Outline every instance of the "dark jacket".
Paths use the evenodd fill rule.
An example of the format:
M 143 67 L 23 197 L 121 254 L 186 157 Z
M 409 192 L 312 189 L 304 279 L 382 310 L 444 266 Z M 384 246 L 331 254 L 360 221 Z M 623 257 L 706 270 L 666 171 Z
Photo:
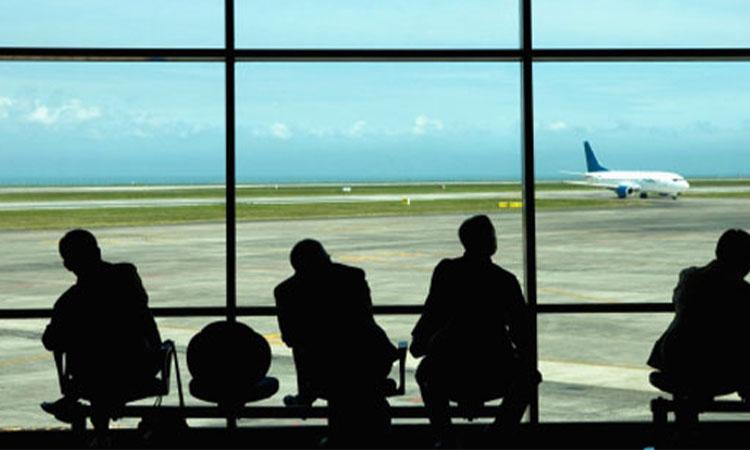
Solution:
M 371 375 L 380 378 L 384 377 L 396 357 L 396 350 L 386 334 L 374 320 L 369 287 L 363 270 L 337 263 L 331 263 L 315 274 L 295 274 L 277 286 L 274 293 L 278 310 L 278 321 L 283 341 L 297 352 L 303 353 L 305 360 L 311 362 L 315 367 L 306 369 L 307 375 L 327 379 L 352 376 L 367 377 Z
M 673 296 L 675 315 L 667 329 L 656 342 L 648 360 L 648 365 L 668 373 L 675 379 L 706 381 L 707 377 L 713 380 L 731 382 L 738 378 L 746 378 L 750 364 L 747 353 L 750 342 L 750 328 L 747 323 L 750 318 L 750 285 L 745 281 L 729 275 L 719 262 L 714 261 L 703 267 L 692 267 L 681 271 Z
M 147 304 L 148 298 L 135 267 L 127 263 L 114 264 L 102 262 L 95 275 L 70 287 L 55 303 L 51 320 L 42 337 L 43 344 L 48 350 L 66 352 L 70 370 L 81 379 L 144 377 L 153 375 L 157 369 L 157 354 L 161 341 L 156 324 Z
M 455 362 L 475 363 L 481 361 L 494 365 L 503 365 L 528 357 L 530 332 L 529 313 L 518 282 L 514 275 L 493 263 L 490 258 L 476 258 L 465 255 L 459 258 L 442 260 L 436 267 L 433 273 L 429 293 L 421 316 L 412 332 L 411 354 L 418 357 L 426 355 L 434 359 L 443 359 Z

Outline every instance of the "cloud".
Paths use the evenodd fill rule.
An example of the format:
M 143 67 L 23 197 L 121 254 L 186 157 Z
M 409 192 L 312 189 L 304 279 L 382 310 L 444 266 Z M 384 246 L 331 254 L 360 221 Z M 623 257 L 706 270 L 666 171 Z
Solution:
M 442 120 L 430 118 L 425 115 L 420 115 L 415 118 L 414 124 L 412 128 L 412 133 L 416 135 L 422 135 L 429 131 L 433 130 L 438 131 L 442 130 L 444 127 Z
M 151 138 L 157 136 L 176 136 L 180 138 L 186 138 L 218 128 L 215 124 L 205 121 L 186 119 L 180 116 L 168 115 L 162 113 L 158 114 L 147 110 L 133 110 L 110 114 L 118 120 L 111 125 L 117 127 L 117 131 L 129 136 L 134 136 L 140 138 Z
M 273 136 L 279 139 L 283 140 L 287 140 L 291 138 L 292 133 L 288 126 L 283 123 L 277 122 L 270 126 L 270 131 Z
M 49 126 L 61 123 L 79 123 L 89 121 L 97 118 L 101 116 L 101 111 L 98 107 L 86 106 L 78 99 L 72 99 L 57 107 L 52 107 L 42 104 L 37 104 L 31 112 L 27 114 L 26 119 L 31 122 L 38 123 Z
M 9 111 L 14 102 L 9 98 L 5 97 L 0 97 L 0 119 L 3 119 L 8 117 L 10 113 Z
M 569 128 L 567 124 L 568 123 L 566 123 L 562 121 L 557 121 L 550 124 L 549 124 L 547 128 L 551 131 L 561 131 L 565 130 Z
M 366 126 L 366 121 L 360 120 L 356 122 L 350 127 L 345 132 L 345 134 L 352 137 L 358 137 L 362 135 Z

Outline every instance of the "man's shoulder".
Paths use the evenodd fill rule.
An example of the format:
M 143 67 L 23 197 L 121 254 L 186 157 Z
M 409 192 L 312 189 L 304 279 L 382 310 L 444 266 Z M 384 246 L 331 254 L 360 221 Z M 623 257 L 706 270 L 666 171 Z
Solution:
M 128 274 L 137 273 L 137 269 L 135 265 L 131 263 L 127 262 L 120 262 L 114 263 L 104 262 L 107 266 L 109 271 L 110 270 L 117 273 L 126 273 Z
M 503 279 L 503 281 L 509 282 L 518 283 L 517 277 L 513 273 L 498 265 L 493 262 L 492 266 L 497 276 Z
M 286 295 L 293 290 L 298 283 L 297 277 L 293 275 L 284 280 L 280 283 L 274 288 L 274 294 L 277 298 L 281 296 L 282 297 Z
M 704 283 L 706 279 L 711 277 L 714 274 L 710 265 L 705 266 L 693 266 L 682 269 L 679 274 L 678 279 L 678 284 L 685 286 L 686 285 L 697 283 Z
M 441 259 L 435 267 L 435 272 L 446 272 L 454 271 L 459 269 L 465 265 L 465 259 L 462 257 L 456 257 L 454 258 L 445 258 Z
M 331 263 L 331 270 L 338 275 L 350 277 L 355 278 L 364 278 L 365 274 L 364 270 L 360 268 L 340 263 Z
M 64 291 L 56 301 L 53 307 L 56 311 L 67 308 L 72 305 L 75 300 L 76 296 L 78 296 L 80 291 L 78 290 L 80 289 L 78 285 L 74 284 Z

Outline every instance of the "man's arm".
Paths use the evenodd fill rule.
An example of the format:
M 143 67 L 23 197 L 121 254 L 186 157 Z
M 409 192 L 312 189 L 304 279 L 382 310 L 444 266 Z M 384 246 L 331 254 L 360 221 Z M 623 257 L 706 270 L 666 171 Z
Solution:
M 149 348 L 157 348 L 161 346 L 161 337 L 154 317 L 148 306 L 148 295 L 145 289 L 135 266 L 131 264 L 126 264 L 127 278 L 128 287 L 130 287 L 131 297 L 136 309 L 137 319 L 141 325 L 142 336 Z
M 531 350 L 530 346 L 531 338 L 531 324 L 529 308 L 525 301 L 518 281 L 513 275 L 509 275 L 508 290 L 507 294 L 508 304 L 508 331 L 511 339 L 522 361 L 528 361 L 531 356 Z
M 70 324 L 66 324 L 67 320 L 66 315 L 68 315 L 69 303 L 72 300 L 69 298 L 70 294 L 68 289 L 55 303 L 50 321 L 46 327 L 42 337 L 42 342 L 45 348 L 50 351 L 58 351 L 67 349 L 69 338 L 68 333 Z
M 445 259 L 436 266 L 433 272 L 430 285 L 430 289 L 421 315 L 412 332 L 412 342 L 410 348 L 411 354 L 416 357 L 424 356 L 428 349 L 429 344 L 434 335 L 445 326 L 447 319 L 445 299 L 447 285 L 446 280 L 447 273 Z
M 274 289 L 274 296 L 277 309 L 277 320 L 282 340 L 288 347 L 293 348 L 297 343 L 297 336 L 295 332 L 298 326 L 298 312 L 292 307 L 292 303 L 295 299 L 291 298 L 290 290 L 285 281 Z

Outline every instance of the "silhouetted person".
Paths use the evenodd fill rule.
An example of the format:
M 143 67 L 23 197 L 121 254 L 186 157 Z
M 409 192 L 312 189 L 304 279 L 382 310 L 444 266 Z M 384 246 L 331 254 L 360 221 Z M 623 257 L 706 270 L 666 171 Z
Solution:
M 77 282 L 63 293 L 54 306 L 51 320 L 42 337 L 45 348 L 56 353 L 65 352 L 67 371 L 72 374 L 72 384 L 67 392 L 63 392 L 64 397 L 56 402 L 42 404 L 43 409 L 59 417 L 67 417 L 79 398 L 90 400 L 92 410 L 92 422 L 98 431 L 106 432 L 111 417 L 116 409 L 135 397 L 144 385 L 152 381 L 159 368 L 159 349 L 161 341 L 154 319 L 147 305 L 148 298 L 135 267 L 128 263 L 113 264 L 102 260 L 96 239 L 89 231 L 78 229 L 69 232 L 59 241 L 59 250 L 65 268 L 77 275 Z
M 717 258 L 702 267 L 690 267 L 681 271 L 677 285 L 674 290 L 673 299 L 676 314 L 666 331 L 656 342 L 648 360 L 649 365 L 662 371 L 651 376 L 652 382 L 659 387 L 680 396 L 703 399 L 738 391 L 746 400 L 750 392 L 750 361 L 747 356 L 750 345 L 750 284 L 744 280 L 750 270 L 750 234 L 740 229 L 731 229 L 724 232 L 718 241 L 715 252 Z
M 396 355 L 396 349 L 374 319 L 370 294 L 364 271 L 358 268 L 332 262 L 320 242 L 306 238 L 295 245 L 290 253 L 290 262 L 296 273 L 276 287 L 274 293 L 278 310 L 278 320 L 283 341 L 293 350 L 300 388 L 296 403 L 309 405 L 318 396 L 327 398 L 330 410 L 329 425 L 332 440 L 338 445 L 372 446 L 381 433 L 387 429 L 390 419 L 387 402 L 382 388 Z
M 529 312 L 517 280 L 514 275 L 495 264 L 491 259 L 497 248 L 495 230 L 488 216 L 478 215 L 463 221 L 458 234 L 465 251 L 462 257 L 441 260 L 433 272 L 430 288 L 421 317 L 412 332 L 411 354 L 417 357 L 424 356 L 418 367 L 416 376 L 430 420 L 440 444 L 447 445 L 451 438 L 450 431 L 449 400 L 477 407 L 486 400 L 505 397 L 494 422 L 505 430 L 518 424 L 531 398 L 533 386 L 541 381 L 539 373 L 530 367 L 530 331 Z

